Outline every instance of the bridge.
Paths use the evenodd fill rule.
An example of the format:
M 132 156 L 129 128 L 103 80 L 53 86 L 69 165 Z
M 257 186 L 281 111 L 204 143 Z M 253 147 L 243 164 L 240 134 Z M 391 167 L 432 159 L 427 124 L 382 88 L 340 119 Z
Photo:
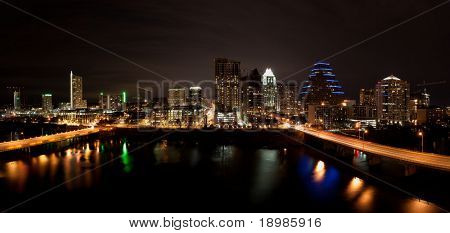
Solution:
M 296 129 L 306 134 L 341 145 L 362 151 L 389 158 L 394 159 L 416 165 L 418 165 L 450 172 L 450 156 L 415 151 L 399 148 L 379 144 L 349 137 L 321 130 L 297 126 Z
M 20 149 L 51 143 L 65 140 L 77 137 L 84 136 L 95 133 L 99 132 L 101 130 L 98 128 L 88 128 L 66 132 L 49 135 L 36 137 L 25 139 L 13 141 L 4 142 L 0 143 L 0 152 L 10 151 Z

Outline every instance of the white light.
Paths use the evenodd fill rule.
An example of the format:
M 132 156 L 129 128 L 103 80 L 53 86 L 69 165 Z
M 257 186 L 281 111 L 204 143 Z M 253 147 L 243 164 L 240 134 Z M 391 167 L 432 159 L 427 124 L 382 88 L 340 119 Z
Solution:
M 392 75 L 389 76 L 383 79 L 384 80 L 400 80 L 400 79 Z
M 262 75 L 265 77 L 269 77 L 267 76 L 273 77 L 274 75 L 271 69 L 272 68 L 267 68 L 264 74 Z

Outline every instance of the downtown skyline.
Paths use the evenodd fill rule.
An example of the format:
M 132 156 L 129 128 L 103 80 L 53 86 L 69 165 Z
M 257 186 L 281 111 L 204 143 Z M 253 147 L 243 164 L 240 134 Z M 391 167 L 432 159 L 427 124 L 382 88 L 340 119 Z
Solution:
M 241 69 L 249 71 L 256 67 L 262 70 L 266 67 L 271 67 L 279 80 L 368 37 L 436 5 L 440 1 L 422 2 L 406 8 L 403 4 L 384 1 L 376 3 L 355 3 L 346 7 L 337 7 L 332 3 L 265 3 L 255 4 L 241 3 L 242 7 L 225 6 L 224 11 L 235 17 L 230 20 L 217 7 L 215 3 L 209 3 L 200 9 L 189 4 L 168 2 L 157 6 L 147 3 L 129 3 L 121 5 L 114 1 L 108 4 L 97 1 L 93 7 L 78 2 L 69 8 L 66 3 L 53 5 L 53 11 L 45 10 L 35 3 L 22 3 L 18 6 L 57 25 L 98 44 L 147 68 L 174 80 L 190 80 L 194 82 L 214 79 L 214 72 L 211 63 L 215 57 L 228 57 L 242 62 Z M 143 70 L 38 21 L 3 4 L 0 10 L 9 20 L 2 23 L 11 33 L 2 39 L 7 46 L 1 58 L 0 68 L 1 86 L 22 86 L 24 98 L 33 99 L 45 92 L 52 92 L 56 102 L 69 102 L 67 74 L 72 69 L 84 78 L 86 96 L 89 102 L 96 101 L 99 89 L 117 92 L 124 90 L 135 90 L 136 80 L 162 80 L 158 76 Z M 349 98 L 356 99 L 360 88 L 372 87 L 377 81 L 392 74 L 411 83 L 411 90 L 418 83 L 448 80 L 449 72 L 441 67 L 448 67 L 449 45 L 445 42 L 450 32 L 442 23 L 448 20 L 448 6 L 443 6 L 346 52 L 327 60 L 331 63 Z M 446 105 L 448 84 L 429 87 L 433 104 Z M 306 79 L 309 69 L 288 78 L 300 82 Z M 29 26 L 33 26 L 46 40 L 27 35 Z M 63 17 L 69 9 L 73 19 L 83 19 L 81 24 Z M 9 94 L 5 91 L 1 94 L 2 104 L 9 104 Z M 202 19 L 210 14 L 218 14 L 207 23 Z M 251 12 L 255 17 L 243 21 L 243 16 Z M 120 25 L 110 18 L 120 14 Z M 368 14 L 356 13 L 353 9 L 357 9 Z M 168 9 L 174 10 L 169 15 L 165 14 Z M 267 14 L 274 15 L 266 19 Z
M 74 218 L 86 229 L 96 229 L 91 223 L 105 229 L 121 230 L 171 232 L 176 231 L 285 232 L 295 230 L 352 231 L 369 227 L 370 232 L 407 230 L 411 233 L 445 228 L 446 220 L 440 217 L 450 211 L 450 131 L 450 42 L 450 0 L 349 1 L 247 0 L 208 1 L 150 0 L 121 1 L 117 0 L 44 0 L 40 1 L 0 0 L 1 21 L 0 52 L 0 210 L 0 225 L 9 232 L 31 229 L 59 230 L 74 223 Z M 339 213 L 379 213 L 375 215 L 351 215 L 357 218 L 341 218 Z M 439 215 L 399 216 L 400 213 L 443 213 Z M 19 214 L 28 213 L 60 213 L 52 217 Z M 121 213 L 120 220 L 110 213 Z M 91 213 L 72 217 L 75 213 Z

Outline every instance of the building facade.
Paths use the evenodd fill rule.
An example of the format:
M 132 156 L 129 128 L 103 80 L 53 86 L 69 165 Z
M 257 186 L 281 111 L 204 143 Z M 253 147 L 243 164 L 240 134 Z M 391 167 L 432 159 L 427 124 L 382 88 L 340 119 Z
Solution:
M 168 103 L 169 107 L 174 107 L 187 106 L 188 102 L 188 90 L 185 88 L 172 88 L 168 90 Z
M 240 67 L 240 62 L 224 58 L 216 58 L 215 61 L 215 118 L 217 123 L 233 124 L 237 123 L 240 119 L 241 106 L 240 85 L 241 72 Z
M 279 91 L 280 113 L 284 115 L 291 116 L 298 115 L 298 100 L 297 102 L 298 94 L 298 86 L 296 82 L 286 82 L 284 83 L 279 83 L 278 87 Z
M 17 90 L 13 92 L 13 106 L 15 111 L 17 111 L 21 109 L 21 92 L 18 90 Z
M 271 69 L 267 68 L 262 76 L 262 89 L 263 99 L 264 109 L 265 113 L 270 113 L 279 112 L 280 108 L 278 91 L 277 90 L 277 83 L 276 78 Z
M 304 82 L 300 92 L 300 98 L 302 102 L 302 107 L 304 111 L 308 111 L 308 105 L 337 105 L 341 104 L 344 98 L 344 92 L 342 87 L 337 80 L 329 63 L 321 62 L 317 62 L 311 70 L 307 80 Z
M 242 78 L 242 111 L 244 115 L 245 121 L 253 123 L 261 121 L 261 118 L 263 114 L 264 108 L 264 100 L 262 92 L 262 77 L 259 73 L 257 69 L 253 69 L 249 74 Z
M 202 88 L 198 86 L 194 86 L 196 87 L 190 87 L 189 89 L 188 100 L 188 104 L 191 106 L 199 107 L 203 106 L 203 101 Z
M 45 112 L 51 112 L 53 110 L 52 95 L 53 94 L 45 93 L 47 94 L 42 94 L 42 110 Z
M 81 76 L 75 76 L 71 70 L 70 75 L 70 99 L 71 109 L 78 109 L 87 108 L 87 101 L 83 99 L 83 81 Z
M 402 124 L 407 121 L 409 121 L 409 108 L 408 108 L 410 96 L 410 91 L 408 83 L 392 75 L 378 82 L 376 86 L 377 117 L 380 122 L 384 124 Z

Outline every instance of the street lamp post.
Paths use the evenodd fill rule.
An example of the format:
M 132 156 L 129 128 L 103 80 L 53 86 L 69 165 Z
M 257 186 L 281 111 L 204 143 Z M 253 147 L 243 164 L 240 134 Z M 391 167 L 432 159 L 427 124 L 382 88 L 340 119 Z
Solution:
M 421 151 L 424 152 L 424 136 L 423 132 L 420 131 L 418 134 L 421 138 Z

